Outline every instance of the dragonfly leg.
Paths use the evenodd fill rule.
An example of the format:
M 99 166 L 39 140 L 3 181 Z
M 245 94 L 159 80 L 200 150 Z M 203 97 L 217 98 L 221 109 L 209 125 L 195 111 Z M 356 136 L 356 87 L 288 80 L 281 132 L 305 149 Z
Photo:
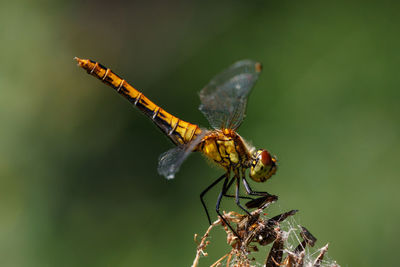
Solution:
M 246 199 L 253 200 L 253 198 L 246 196 L 239 196 L 240 199 Z M 236 195 L 230 195 L 226 194 L 223 196 L 231 198 L 236 198 Z
M 239 239 L 240 241 L 241 239 L 237 233 L 232 227 L 226 220 L 222 215 L 220 212 L 220 206 L 222 198 L 222 197 L 226 192 L 229 187 L 228 186 L 227 187 L 229 178 L 227 175 L 224 181 L 222 189 L 218 197 L 216 207 L 216 211 L 219 216 L 222 220 L 230 229 Z
M 245 178 L 244 176 L 242 179 L 242 180 L 245 187 L 246 191 L 249 195 L 258 196 L 273 196 L 267 192 L 257 191 L 253 191 Z
M 229 189 L 235 180 L 236 179 L 231 179 L 228 184 L 227 186 L 227 190 Z M 224 194 L 225 197 L 234 198 L 236 198 L 236 195 Z M 253 198 L 246 196 L 239 196 L 239 198 L 244 199 L 248 199 L 252 200 Z
M 242 177 L 242 180 L 245 187 L 246 191 L 249 195 L 258 196 L 260 197 L 258 198 L 253 199 L 246 203 L 246 207 L 249 208 L 258 208 L 262 207 L 266 203 L 275 201 L 279 198 L 277 196 L 269 194 L 268 192 L 253 191 L 245 178 L 246 177 Z
M 224 178 L 228 175 L 226 174 L 223 175 L 217 179 L 210 185 L 204 190 L 201 192 L 200 197 L 201 202 L 204 208 L 210 225 L 212 224 L 211 221 L 209 213 L 203 198 L 206 193 L 213 187 L 217 184 Z
M 238 206 L 243 210 L 249 215 L 251 216 L 250 212 L 241 205 L 240 202 L 239 189 L 240 183 L 240 179 L 239 177 L 235 177 L 234 180 L 236 180 L 236 186 L 235 201 L 237 205 Z

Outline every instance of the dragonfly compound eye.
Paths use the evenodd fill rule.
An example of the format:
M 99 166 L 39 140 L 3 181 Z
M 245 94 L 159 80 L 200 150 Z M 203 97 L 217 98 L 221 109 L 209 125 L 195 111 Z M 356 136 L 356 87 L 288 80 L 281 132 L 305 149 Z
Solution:
M 253 156 L 253 161 L 251 165 L 250 172 L 250 176 L 254 181 L 259 182 L 264 182 L 272 176 L 276 171 L 276 159 L 270 155 L 270 154 L 267 150 L 261 149 L 256 151 L 256 152 Z

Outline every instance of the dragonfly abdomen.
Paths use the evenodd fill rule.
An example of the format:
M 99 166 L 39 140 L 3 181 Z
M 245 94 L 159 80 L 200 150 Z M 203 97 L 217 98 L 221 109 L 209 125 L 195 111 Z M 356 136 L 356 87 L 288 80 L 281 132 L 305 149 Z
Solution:
M 90 74 L 96 77 L 116 90 L 120 94 L 123 96 L 139 109 L 157 125 L 161 130 L 165 134 L 177 145 L 181 144 L 185 144 L 191 141 L 202 132 L 198 126 L 182 120 L 170 114 L 154 103 L 123 79 L 114 73 L 109 69 L 94 61 L 86 59 L 75 58 L 78 62 L 79 66 L 86 70 Z

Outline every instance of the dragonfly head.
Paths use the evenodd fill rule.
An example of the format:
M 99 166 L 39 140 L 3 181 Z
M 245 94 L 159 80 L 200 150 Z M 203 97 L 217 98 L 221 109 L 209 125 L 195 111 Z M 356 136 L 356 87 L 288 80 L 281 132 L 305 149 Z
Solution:
M 271 177 L 275 173 L 277 169 L 277 165 L 276 163 L 277 161 L 275 157 L 270 155 L 268 151 L 263 149 L 259 149 L 253 154 L 250 171 L 250 178 L 257 182 L 264 182 Z

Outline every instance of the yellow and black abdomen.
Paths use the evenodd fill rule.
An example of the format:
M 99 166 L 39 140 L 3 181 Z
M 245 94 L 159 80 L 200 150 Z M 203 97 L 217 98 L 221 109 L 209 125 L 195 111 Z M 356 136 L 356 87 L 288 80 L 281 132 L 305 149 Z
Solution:
M 78 65 L 86 70 L 90 74 L 96 77 L 112 87 L 120 94 L 130 101 L 134 105 L 137 107 L 159 127 L 176 145 L 185 144 L 191 141 L 202 132 L 200 128 L 197 125 L 186 122 L 168 113 L 150 100 L 139 91 L 132 86 L 109 69 L 96 62 L 86 59 L 74 58 L 78 61 Z

